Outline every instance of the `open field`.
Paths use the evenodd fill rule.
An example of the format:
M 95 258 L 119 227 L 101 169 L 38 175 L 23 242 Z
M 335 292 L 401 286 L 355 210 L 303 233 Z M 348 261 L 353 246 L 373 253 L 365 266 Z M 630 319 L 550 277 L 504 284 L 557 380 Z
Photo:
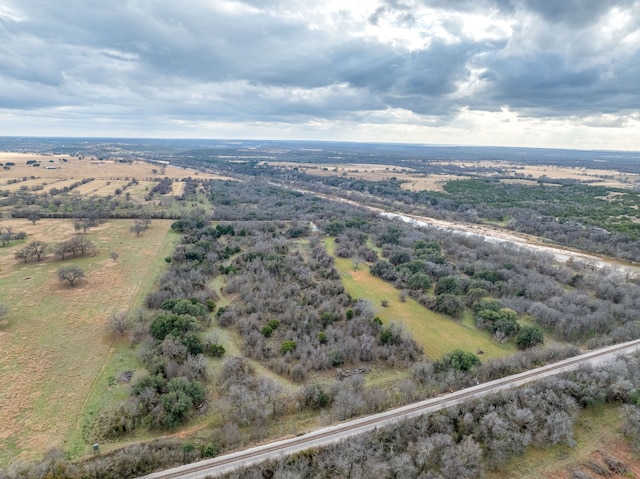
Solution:
M 444 192 L 444 185 L 449 181 L 464 179 L 467 177 L 456 175 L 449 175 L 445 174 L 435 175 L 411 175 L 401 174 L 398 178 L 407 181 L 400 186 L 405 190 L 416 191 L 426 190 L 433 191 Z
M 448 181 L 463 179 L 467 177 L 456 175 L 434 174 L 425 174 L 417 172 L 410 168 L 403 168 L 391 165 L 344 164 L 333 164 L 321 165 L 302 163 L 280 162 L 269 162 L 270 165 L 284 169 L 291 169 L 296 168 L 300 171 L 310 175 L 323 176 L 341 176 L 372 181 L 379 181 L 389 179 L 393 177 L 404 182 L 401 188 L 413 191 L 427 190 L 444 192 L 443 186 Z
M 110 160 L 100 160 L 89 158 L 80 158 L 67 155 L 44 155 L 0 152 L 0 162 L 5 166 L 8 161 L 16 164 L 9 170 L 0 170 L 0 184 L 11 178 L 20 178 L 34 176 L 42 178 L 76 178 L 117 179 L 136 178 L 140 180 L 147 178 L 161 178 L 168 177 L 174 179 L 180 179 L 188 177 L 211 178 L 225 178 L 216 175 L 188 170 L 171 166 L 165 166 L 143 161 L 121 162 Z M 34 167 L 30 164 L 26 165 L 31 159 L 40 162 L 40 167 Z
M 75 187 L 70 193 L 87 198 L 114 196 L 118 188 L 122 191 L 122 197 L 137 203 L 145 203 L 145 197 L 161 179 L 167 177 L 173 179 L 172 190 L 168 197 L 172 198 L 185 192 L 185 184 L 182 180 L 187 178 L 204 179 L 230 179 L 222 176 L 198 172 L 186 169 L 142 161 L 122 162 L 111 160 L 100 160 L 89 158 L 82 158 L 65 155 L 36 155 L 16 153 L 0 153 L 0 164 L 15 163 L 8 170 L 0 169 L 0 191 L 15 193 L 24 191 L 33 194 L 49 193 L 54 187 L 62 192 L 65 187 L 69 188 L 86 177 L 94 180 Z M 36 167 L 26 162 L 39 161 L 40 166 Z M 138 180 L 137 184 L 129 183 L 134 179 Z
M 150 288 L 164 263 L 163 258 L 172 248 L 177 235 L 168 234 L 170 221 L 154 220 L 150 228 L 137 238 L 128 231 L 132 221 L 116 220 L 92 229 L 86 236 L 98 246 L 97 256 L 58 261 L 51 255 L 41 262 L 20 263 L 14 259 L 13 252 L 22 247 L 23 242 L 14 242 L 0 250 L 0 303 L 9 305 L 9 322 L 0 328 L 0 422 L 3 426 L 0 432 L 0 466 L 15 458 L 34 459 L 53 447 L 62 448 L 66 439 L 72 437 L 84 404 L 93 387 L 94 378 L 98 377 L 103 368 L 116 370 L 124 366 L 121 355 L 113 359 L 113 337 L 106 331 L 106 320 L 112 312 L 126 310 L 140 305 L 145 292 Z M 72 221 L 66 220 L 42 220 L 33 225 L 25 219 L 2 220 L 4 226 L 11 224 L 15 230 L 28 232 L 28 241 L 39 240 L 54 243 L 69 239 L 73 233 Z M 82 267 L 86 275 L 86 279 L 72 288 L 56 279 L 56 271 L 60 266 L 74 263 Z M 120 256 L 114 261 L 108 256 L 112 250 Z
M 344 176 L 369 180 L 374 181 L 378 181 L 392 177 L 399 177 L 403 175 L 412 175 L 416 173 L 414 169 L 400 167 L 392 165 L 370 164 L 334 163 L 319 164 L 288 162 L 264 162 L 271 166 L 280 168 L 286 170 L 296 168 L 300 171 L 310 175 L 325 176 Z
M 83 196 L 105 196 L 114 195 L 115 189 L 121 188 L 128 183 L 125 181 L 114 181 L 103 179 L 99 179 L 82 185 L 76 188 L 74 192 Z
M 429 310 L 412 299 L 408 297 L 404 303 L 399 300 L 399 291 L 391 284 L 370 274 L 366 264 L 361 263 L 355 272 L 351 259 L 335 258 L 335 264 L 341 276 L 345 288 L 352 297 L 370 301 L 380 319 L 386 324 L 395 321 L 404 325 L 416 342 L 422 346 L 427 357 L 434 360 L 439 358 L 446 353 L 458 348 L 474 353 L 479 349 L 483 351 L 482 360 L 512 355 L 516 350 L 512 344 L 501 344 L 494 341 L 488 333 L 476 330 L 475 328 L 453 320 L 444 315 Z M 325 242 L 329 253 L 333 255 L 333 240 L 328 238 Z M 385 298 L 390 304 L 386 307 L 382 307 L 381 302 Z

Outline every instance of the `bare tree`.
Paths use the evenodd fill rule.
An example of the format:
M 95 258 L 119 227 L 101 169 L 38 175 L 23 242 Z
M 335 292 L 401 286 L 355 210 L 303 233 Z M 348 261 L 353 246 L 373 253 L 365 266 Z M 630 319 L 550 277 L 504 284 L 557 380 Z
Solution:
M 81 256 L 94 252 L 96 248 L 95 244 L 90 240 L 84 237 L 75 237 L 70 240 L 70 242 L 74 252 L 79 252 Z
M 11 226 L 7 226 L 5 227 L 0 227 L 0 246 L 4 247 L 4 246 L 8 245 L 13 236 L 13 231 Z
M 129 323 L 127 317 L 126 311 L 112 312 L 108 319 L 108 328 L 114 335 L 118 335 L 122 336 L 126 331 L 128 327 Z
M 137 219 L 133 222 L 135 223 L 130 227 L 130 231 L 136 234 L 136 236 L 137 236 L 148 228 L 147 220 L 143 220 Z
M 28 212 L 27 219 L 33 223 L 34 224 L 39 220 L 41 219 L 41 216 L 39 211 L 35 210 Z
M 90 228 L 96 225 L 96 221 L 90 218 L 81 218 L 83 219 L 78 219 L 74 220 L 74 230 L 78 233 L 79 233 L 81 229 L 83 233 L 86 234 L 89 228 Z
M 33 241 L 27 245 L 27 249 L 28 247 L 32 253 L 32 256 L 35 256 L 38 263 L 46 253 L 48 249 L 47 243 L 40 241 Z
M 73 245 L 71 241 L 64 241 L 55 245 L 53 251 L 55 255 L 59 256 L 61 260 L 65 260 L 68 255 L 73 254 L 75 255 L 75 251 Z
M 75 265 L 70 265 L 58 269 L 57 274 L 59 280 L 63 281 L 67 280 L 72 287 L 74 282 L 79 279 L 84 278 L 84 272 L 79 266 Z
M 32 257 L 36 257 L 37 261 L 41 261 L 42 257 L 45 255 L 48 250 L 48 246 L 47 243 L 40 241 L 33 241 L 15 253 L 15 258 L 23 260 L 26 264 Z
M 31 256 L 29 251 L 26 247 L 16 251 L 14 255 L 16 259 L 23 260 L 25 264 L 26 263 L 28 262 Z

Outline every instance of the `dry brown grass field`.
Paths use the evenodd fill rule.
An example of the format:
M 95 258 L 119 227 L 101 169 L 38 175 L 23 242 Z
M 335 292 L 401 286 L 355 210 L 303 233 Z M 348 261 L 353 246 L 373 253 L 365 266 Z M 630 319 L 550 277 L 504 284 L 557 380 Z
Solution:
M 107 330 L 107 318 L 112 312 L 129 310 L 140 301 L 140 296 L 152 286 L 164 256 L 172 250 L 176 235 L 168 234 L 170 221 L 153 220 L 151 228 L 138 237 L 129 232 L 131 221 L 115 220 L 90 230 L 86 236 L 97 245 L 98 250 L 95 256 L 60 261 L 49 254 L 43 261 L 24 263 L 16 260 L 13 253 L 25 243 L 16 241 L 0 250 L 0 303 L 9 306 L 8 322 L 0 326 L 0 448 L 0 466 L 14 459 L 35 459 L 51 448 L 64 448 L 66 439 L 74 430 L 86 399 L 90 394 L 93 383 L 113 351 L 113 337 Z M 0 224 L 29 233 L 27 241 L 40 240 L 53 244 L 71 238 L 74 234 L 72 221 L 44 219 L 33 225 L 25 219 L 4 219 Z M 77 264 L 85 271 L 86 279 L 71 287 L 58 281 L 56 270 L 67 264 Z M 110 251 L 118 252 L 117 262 L 110 258 Z
M 175 167 L 140 161 L 134 161 L 130 163 L 122 163 L 112 160 L 100 160 L 89 158 L 81 158 L 64 155 L 44 155 L 0 152 L 0 162 L 4 165 L 9 162 L 16 163 L 8 170 L 0 169 L 0 190 L 17 191 L 23 185 L 30 187 L 46 184 L 45 191 L 54 186 L 60 188 L 68 185 L 56 182 L 67 181 L 71 184 L 84 178 L 94 178 L 96 181 L 83 185 L 80 194 L 97 194 L 101 196 L 112 194 L 111 188 L 105 188 L 107 180 L 111 182 L 114 191 L 116 181 L 127 181 L 134 178 L 141 180 L 167 177 L 177 180 L 189 177 L 212 179 L 228 178 Z M 40 166 L 36 167 L 26 163 L 31 160 L 39 161 Z M 28 179 L 23 182 L 8 184 L 8 180 L 23 179 Z
M 80 158 L 67 155 L 44 155 L 0 152 L 0 163 L 12 162 L 16 164 L 7 171 L 0 170 L 0 179 L 11 178 L 21 178 L 27 176 L 35 176 L 43 178 L 93 178 L 112 179 L 128 177 L 142 179 L 148 177 L 166 177 L 177 179 L 188 177 L 201 176 L 209 178 L 215 176 L 174 167 L 161 165 L 142 161 L 134 161 L 130 163 L 122 163 L 112 160 L 99 160 L 92 158 Z M 34 167 L 26 163 L 30 160 L 40 161 L 40 167 Z M 45 169 L 45 167 L 55 167 L 55 169 Z

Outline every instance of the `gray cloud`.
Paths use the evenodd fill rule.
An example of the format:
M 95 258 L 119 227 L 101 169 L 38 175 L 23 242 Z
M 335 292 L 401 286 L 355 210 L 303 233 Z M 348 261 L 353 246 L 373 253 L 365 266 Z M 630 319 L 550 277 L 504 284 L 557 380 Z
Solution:
M 114 118 L 155 116 L 176 119 L 204 121 L 275 121 L 294 124 L 309 120 L 361 120 L 372 113 L 402 108 L 418 115 L 436 116 L 445 122 L 455 118 L 462 107 L 492 112 L 506 105 L 532 116 L 575 116 L 640 109 L 640 93 L 636 87 L 640 62 L 638 42 L 624 41 L 640 31 L 639 1 L 625 0 L 613 2 L 568 0 L 564 1 L 526 0 L 387 0 L 373 5 L 362 20 L 345 10 L 325 19 L 305 14 L 306 2 L 249 0 L 226 4 L 189 0 L 177 3 L 148 0 L 91 3 L 75 0 L 60 3 L 41 0 L 8 0 L 6 10 L 0 10 L 0 111 L 38 110 L 55 117 L 55 109 L 63 108 L 78 116 Z M 458 16 L 440 21 L 448 36 L 430 30 L 431 9 L 458 14 L 487 12 L 513 26 L 498 40 L 472 36 Z M 412 48 L 374 36 L 364 28 L 382 29 L 390 25 L 426 38 L 422 47 Z M 623 31 L 607 36 L 602 33 L 601 24 L 614 7 L 629 12 Z
M 614 8 L 631 8 L 636 0 L 612 0 L 608 1 L 596 0 L 470 0 L 423 0 L 422 4 L 437 9 L 469 12 L 476 11 L 496 10 L 506 15 L 519 15 L 530 13 L 538 15 L 546 21 L 553 24 L 561 23 L 574 27 L 581 27 L 595 23 L 605 14 Z

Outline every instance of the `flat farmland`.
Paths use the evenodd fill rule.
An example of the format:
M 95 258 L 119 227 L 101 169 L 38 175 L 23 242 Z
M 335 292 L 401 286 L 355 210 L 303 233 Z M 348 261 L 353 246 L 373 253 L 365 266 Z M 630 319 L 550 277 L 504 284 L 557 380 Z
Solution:
M 311 175 L 326 176 L 345 176 L 370 180 L 377 181 L 402 174 L 415 174 L 414 170 L 410 168 L 402 168 L 391 165 L 365 164 L 342 164 L 338 163 L 332 164 L 321 164 L 321 165 L 305 163 L 285 162 L 265 162 L 272 166 L 287 169 L 297 168 L 299 170 Z
M 449 181 L 467 179 L 467 177 L 458 175 L 438 174 L 412 175 L 402 174 L 397 179 L 401 179 L 406 181 L 401 184 L 401 188 L 412 191 L 420 191 L 424 190 L 444 192 L 444 185 Z
M 16 164 L 8 170 L 0 170 L 0 181 L 4 182 L 8 178 L 20 178 L 34 176 L 45 178 L 92 178 L 115 179 L 137 178 L 141 179 L 153 177 L 168 177 L 174 179 L 180 179 L 188 177 L 222 178 L 216 175 L 202 173 L 166 165 L 161 165 L 144 161 L 122 162 L 111 160 L 99 160 L 91 158 L 81 158 L 64 155 L 44 155 L 0 152 L 0 163 L 5 165 L 9 162 Z M 40 167 L 34 167 L 26 161 L 39 161 Z
M 121 189 L 129 182 L 122 180 L 111 181 L 113 180 L 98 179 L 84 184 L 77 188 L 73 191 L 83 196 L 98 196 L 100 197 L 111 196 L 115 194 L 115 190 L 119 188 Z
M 270 162 L 270 165 L 285 169 L 291 169 L 296 168 L 300 171 L 310 175 L 323 176 L 340 176 L 371 181 L 380 181 L 394 177 L 404 182 L 401 187 L 408 190 L 415 191 L 427 190 L 444 192 L 443 186 L 448 181 L 463 179 L 467 177 L 456 175 L 428 174 L 421 174 L 410 168 L 402 168 L 391 165 L 343 164 L 313 165 L 304 163 Z
M 9 306 L 8 321 L 0 326 L 0 436 L 0 467 L 17 459 L 34 459 L 51 448 L 66 448 L 66 440 L 75 434 L 84 405 L 94 386 L 94 381 L 109 362 L 114 349 L 113 337 L 107 330 L 107 318 L 112 312 L 127 311 L 140 305 L 145 294 L 152 286 L 164 263 L 163 259 L 173 248 L 178 236 L 170 232 L 170 221 L 154 220 L 149 229 L 137 238 L 128 231 L 132 221 L 114 220 L 90 230 L 86 237 L 96 244 L 98 251 L 95 256 L 59 261 L 50 254 L 41 262 L 22 263 L 14 259 L 14 252 L 25 244 L 15 241 L 0 250 L 0 303 Z M 27 241 L 40 240 L 52 244 L 69 239 L 74 235 L 71 220 L 44 219 L 33 225 L 25 219 L 4 219 L 0 224 L 28 234 Z M 69 264 L 77 264 L 85 271 L 86 279 L 73 287 L 59 282 L 56 275 L 57 268 Z M 118 252 L 118 260 L 112 261 L 110 251 Z
M 31 178 L 24 181 L 20 181 L 16 183 L 9 183 L 6 181 L 0 183 L 0 189 L 3 190 L 13 192 L 20 190 L 27 190 L 31 191 L 40 187 L 44 187 L 48 184 L 47 180 L 37 177 L 32 179 Z M 58 180 L 54 180 L 55 183 Z
M 222 176 L 188 170 L 181 168 L 142 161 L 122 162 L 114 160 L 99 160 L 91 158 L 81 158 L 64 155 L 44 155 L 0 152 L 0 162 L 3 166 L 9 163 L 15 163 L 8 170 L 0 169 L 0 189 L 6 189 L 7 180 L 11 180 L 35 177 L 34 184 L 41 182 L 51 183 L 56 180 L 71 179 L 78 181 L 84 178 L 93 178 L 97 180 L 123 180 L 127 181 L 134 178 L 141 180 L 167 177 L 177 181 L 187 177 L 209 179 L 230 179 Z M 31 164 L 27 164 L 28 161 L 38 161 L 40 166 L 35 167 Z

